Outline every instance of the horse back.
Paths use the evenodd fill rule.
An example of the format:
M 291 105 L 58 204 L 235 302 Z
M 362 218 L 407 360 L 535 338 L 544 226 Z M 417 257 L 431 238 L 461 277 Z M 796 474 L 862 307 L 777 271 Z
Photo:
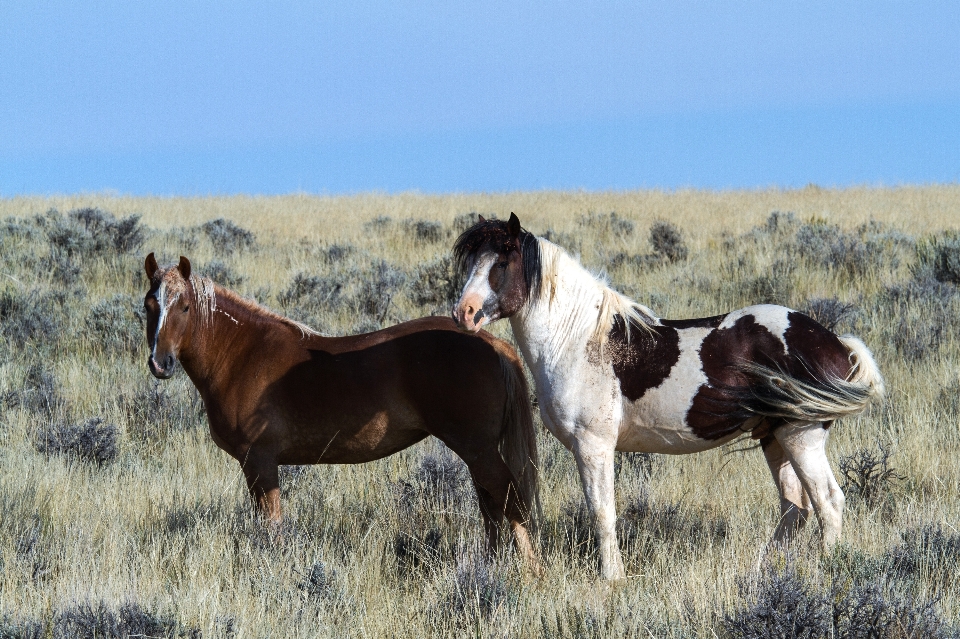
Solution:
M 245 375 L 248 396 L 257 399 L 236 422 L 246 440 L 275 450 L 281 463 L 348 463 L 368 461 L 393 454 L 432 433 L 446 441 L 473 432 L 472 436 L 497 440 L 506 396 L 499 352 L 505 345 L 490 334 L 470 335 L 459 331 L 451 319 L 423 318 L 367 334 L 335 338 L 293 335 L 293 339 L 275 340 L 262 358 L 267 363 L 253 361 L 249 366 L 260 365 L 262 375 Z

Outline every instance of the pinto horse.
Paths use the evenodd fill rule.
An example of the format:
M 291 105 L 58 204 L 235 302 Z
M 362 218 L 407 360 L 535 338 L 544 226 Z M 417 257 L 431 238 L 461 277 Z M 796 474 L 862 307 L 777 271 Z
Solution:
M 759 441 L 781 497 L 781 517 L 774 539 L 789 539 L 805 522 L 812 504 L 820 520 L 823 545 L 830 548 L 840 537 L 844 499 L 824 452 L 829 428 L 835 419 L 860 412 L 883 393 L 883 380 L 868 348 L 854 336 L 839 337 L 805 315 L 781 306 L 757 305 L 707 319 L 661 320 L 649 309 L 611 290 L 559 247 L 522 229 L 513 213 L 508 222 L 482 220 L 460 236 L 453 249 L 459 270 L 468 277 L 452 315 L 462 329 L 474 332 L 499 318 L 509 318 L 516 340 L 534 376 L 544 425 L 574 454 L 599 541 L 603 578 L 624 578 L 625 572 L 615 533 L 614 468 L 615 451 L 687 454 L 718 447 L 748 432 Z
M 483 331 L 477 338 L 462 333 L 449 318 L 421 318 L 368 334 L 344 337 L 324 337 L 305 326 L 271 312 L 192 272 L 189 260 L 182 256 L 178 265 L 160 269 L 152 252 L 144 261 L 150 287 L 144 300 L 150 372 L 159 379 L 170 378 L 178 361 L 197 388 L 206 408 L 211 435 L 216 444 L 240 462 L 252 499 L 269 521 L 280 521 L 278 465 L 362 463 L 389 456 L 432 435 L 440 439 L 467 464 L 478 496 L 490 551 L 497 549 L 503 516 L 509 519 L 516 549 L 536 571 L 538 565 L 526 527 L 537 498 L 536 445 L 527 386 L 519 357 L 508 344 Z

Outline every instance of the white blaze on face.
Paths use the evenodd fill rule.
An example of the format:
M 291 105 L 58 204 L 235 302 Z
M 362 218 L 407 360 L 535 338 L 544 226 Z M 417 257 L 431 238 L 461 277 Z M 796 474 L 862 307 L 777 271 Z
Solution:
M 160 333 L 170 310 L 180 297 L 181 292 L 171 293 L 165 281 L 160 284 L 156 294 L 156 297 L 160 311 L 157 327 L 154 337 L 154 343 L 151 355 L 154 358 L 156 354 L 156 349 Z
M 495 296 L 489 284 L 489 274 L 496 260 L 496 255 L 492 253 L 487 253 L 477 258 L 471 270 L 469 277 L 457 305 L 457 309 L 462 309 L 463 305 L 469 301 L 480 311 L 487 300 Z M 478 328 L 482 323 L 489 322 L 492 318 L 484 316 L 476 324 Z
M 168 315 L 170 310 L 180 297 L 180 292 L 171 295 L 165 282 L 160 285 L 157 294 L 158 304 L 161 310 L 158 322 L 157 337 Z
M 490 288 L 490 271 L 497 260 L 497 256 L 492 253 L 488 253 L 479 257 L 470 272 L 470 277 L 467 281 L 467 285 L 463 287 L 463 293 L 460 297 L 461 300 L 469 295 L 478 297 L 485 302 L 493 296 L 493 289 Z

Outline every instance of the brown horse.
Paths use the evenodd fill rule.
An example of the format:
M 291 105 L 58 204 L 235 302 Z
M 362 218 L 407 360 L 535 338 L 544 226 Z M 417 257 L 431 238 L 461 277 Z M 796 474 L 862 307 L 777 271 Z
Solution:
M 152 252 L 144 262 L 150 286 L 145 298 L 150 372 L 159 379 L 170 378 L 178 360 L 204 400 L 213 441 L 241 463 L 253 501 L 271 522 L 280 521 L 278 465 L 362 463 L 389 456 L 432 435 L 440 439 L 468 465 L 479 500 L 490 551 L 499 546 L 500 522 L 509 519 L 517 551 L 536 569 L 537 563 L 526 527 L 537 498 L 536 445 L 527 386 L 519 357 L 508 344 L 483 331 L 477 337 L 462 333 L 450 319 L 429 316 L 372 333 L 345 337 L 323 337 L 305 326 L 271 312 L 191 272 L 190 262 L 182 256 L 178 265 L 160 269 Z

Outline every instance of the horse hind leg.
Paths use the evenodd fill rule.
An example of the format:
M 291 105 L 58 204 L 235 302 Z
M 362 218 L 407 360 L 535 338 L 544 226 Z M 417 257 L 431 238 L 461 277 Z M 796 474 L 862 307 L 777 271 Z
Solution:
M 832 548 L 840 538 L 845 499 L 843 493 L 834 476 L 827 458 L 825 447 L 829 432 L 821 422 L 785 424 L 774 432 L 775 437 L 789 460 L 803 488 L 808 495 L 820 520 L 823 546 L 825 550 Z
M 499 550 L 501 542 L 500 527 L 503 517 L 502 509 L 498 509 L 497 501 L 474 479 L 473 483 L 478 500 L 482 516 L 486 539 L 486 548 L 488 553 L 492 556 L 496 554 Z
M 500 542 L 499 527 L 505 516 L 509 521 L 515 546 L 525 563 L 536 572 L 540 572 L 540 565 L 532 544 L 527 526 L 527 504 L 523 504 L 516 487 L 516 480 L 500 456 L 499 452 L 496 448 L 492 448 L 476 456 L 468 466 L 476 487 L 487 530 L 488 546 L 493 546 L 495 551 Z
M 778 542 L 784 542 L 793 538 L 805 525 L 809 516 L 811 506 L 809 498 L 783 448 L 773 435 L 769 435 L 761 440 L 761 447 L 779 493 L 780 501 L 780 518 L 773 539 Z

